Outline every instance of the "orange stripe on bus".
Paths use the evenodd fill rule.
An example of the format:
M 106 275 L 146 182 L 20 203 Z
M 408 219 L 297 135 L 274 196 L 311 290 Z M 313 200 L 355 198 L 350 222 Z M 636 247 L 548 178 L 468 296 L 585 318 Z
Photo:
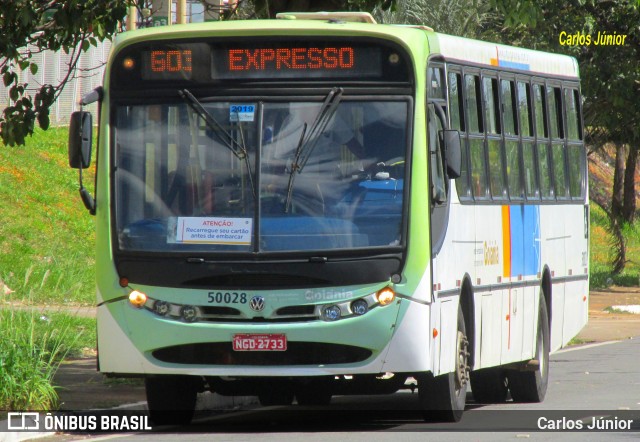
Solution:
M 511 277 L 511 237 L 510 214 L 510 210 L 509 206 L 502 206 L 502 228 L 503 250 L 503 276 L 507 277 Z

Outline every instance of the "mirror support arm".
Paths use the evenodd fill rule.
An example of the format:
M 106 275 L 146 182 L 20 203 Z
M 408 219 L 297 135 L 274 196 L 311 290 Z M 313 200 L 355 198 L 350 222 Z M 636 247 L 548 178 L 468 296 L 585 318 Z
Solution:
M 79 183 L 80 187 L 79 189 L 80 195 L 84 205 L 91 215 L 96 215 L 96 205 L 95 200 L 89 191 L 85 188 L 83 184 L 82 173 L 82 168 L 79 168 Z

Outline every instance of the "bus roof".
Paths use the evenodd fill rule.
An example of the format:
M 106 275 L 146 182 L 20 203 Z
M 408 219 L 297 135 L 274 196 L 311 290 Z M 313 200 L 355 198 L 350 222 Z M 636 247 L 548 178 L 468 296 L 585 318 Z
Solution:
M 439 53 L 446 59 L 477 64 L 507 68 L 533 74 L 537 73 L 541 74 L 568 77 L 579 77 L 578 65 L 576 59 L 569 56 L 539 51 L 469 39 L 438 33 L 429 33 L 429 40 L 432 53 Z

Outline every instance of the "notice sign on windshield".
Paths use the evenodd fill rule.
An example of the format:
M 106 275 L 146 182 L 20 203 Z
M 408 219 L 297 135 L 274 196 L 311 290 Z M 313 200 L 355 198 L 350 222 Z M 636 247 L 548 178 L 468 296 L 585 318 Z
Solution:
M 208 244 L 243 245 L 250 245 L 252 236 L 252 218 L 203 217 L 178 217 L 176 221 L 175 243 Z

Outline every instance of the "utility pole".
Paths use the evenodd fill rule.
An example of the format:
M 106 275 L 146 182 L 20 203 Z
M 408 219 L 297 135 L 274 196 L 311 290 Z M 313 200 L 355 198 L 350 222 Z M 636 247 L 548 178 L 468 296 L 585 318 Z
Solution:
M 186 0 L 177 0 L 176 11 L 176 23 L 179 24 L 185 24 L 186 22 Z
M 134 30 L 136 29 L 137 25 L 137 10 L 135 6 L 130 6 L 129 9 L 126 19 L 126 27 L 127 31 Z

